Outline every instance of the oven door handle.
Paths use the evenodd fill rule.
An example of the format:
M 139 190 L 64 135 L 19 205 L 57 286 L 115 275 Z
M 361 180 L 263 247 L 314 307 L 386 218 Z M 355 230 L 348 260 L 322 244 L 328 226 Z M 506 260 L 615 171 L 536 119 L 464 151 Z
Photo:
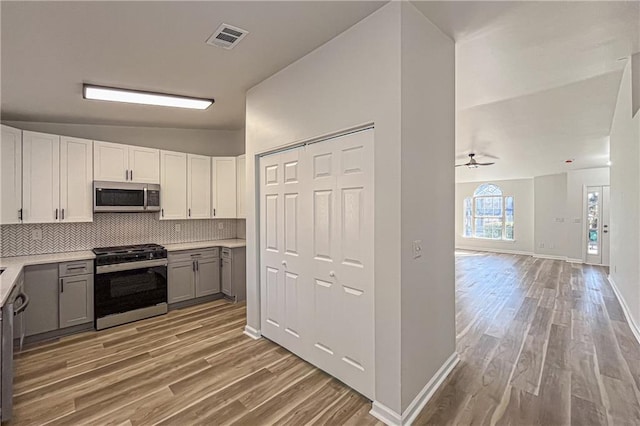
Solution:
M 143 189 L 143 194 L 144 210 L 147 210 L 148 206 L 148 198 L 147 187 L 146 185 Z
M 167 259 L 159 259 L 155 260 L 150 260 L 134 262 L 116 264 L 108 265 L 101 265 L 96 267 L 96 274 L 100 274 L 133 270 L 143 269 L 153 267 L 163 266 L 167 266 L 168 262 Z

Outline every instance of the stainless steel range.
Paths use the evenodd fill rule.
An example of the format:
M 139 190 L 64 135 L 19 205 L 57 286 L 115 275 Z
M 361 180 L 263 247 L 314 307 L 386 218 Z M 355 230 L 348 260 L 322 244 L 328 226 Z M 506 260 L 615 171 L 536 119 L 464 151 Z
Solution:
M 94 299 L 95 311 L 95 325 L 98 330 L 142 319 L 167 313 L 167 251 L 162 246 L 155 244 L 97 248 L 92 251 L 96 254 Z

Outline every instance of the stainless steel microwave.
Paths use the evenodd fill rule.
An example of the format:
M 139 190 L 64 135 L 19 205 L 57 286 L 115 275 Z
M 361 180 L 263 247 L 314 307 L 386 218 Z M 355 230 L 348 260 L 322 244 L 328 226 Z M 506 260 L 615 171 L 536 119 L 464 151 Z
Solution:
M 155 212 L 160 211 L 160 184 L 128 183 L 100 181 L 94 181 L 93 185 L 94 199 L 94 212 Z

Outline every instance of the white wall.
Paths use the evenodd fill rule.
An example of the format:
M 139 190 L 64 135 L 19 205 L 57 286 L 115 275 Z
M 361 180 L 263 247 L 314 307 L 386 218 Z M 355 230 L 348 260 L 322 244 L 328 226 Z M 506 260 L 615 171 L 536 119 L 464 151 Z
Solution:
M 97 125 L 12 121 L 3 121 L 4 124 L 21 129 L 81 138 L 128 144 L 212 156 L 233 156 L 242 154 L 244 150 L 244 130 L 222 130 L 167 128 Z
M 610 137 L 611 179 L 611 214 L 610 223 L 611 263 L 610 274 L 624 301 L 637 327 L 640 325 L 640 171 L 638 164 L 640 160 L 640 113 L 636 113 L 632 119 L 632 87 L 631 66 L 627 64 L 623 76 L 613 119 Z
M 375 123 L 375 285 L 375 337 L 376 399 L 397 412 L 401 411 L 400 392 L 400 218 L 401 193 L 400 188 L 401 148 L 400 143 L 400 4 L 394 2 L 385 6 L 335 38 L 248 91 L 246 112 L 247 204 L 247 322 L 250 327 L 260 330 L 260 316 L 257 253 L 258 218 L 256 207 L 256 154 L 282 146 L 370 122 Z
M 454 170 L 451 166 L 454 160 L 455 120 L 454 43 L 410 3 L 402 2 L 402 37 L 402 117 L 401 189 L 402 199 L 401 249 L 402 261 L 401 322 L 402 333 L 401 364 L 402 411 L 404 411 L 438 370 L 455 351 L 455 293 L 454 242 L 450 235 L 454 230 Z M 424 254 L 416 260 L 412 253 L 413 240 L 423 240 Z
M 448 165 L 453 161 L 454 133 L 454 43 L 445 37 L 410 4 L 392 2 L 324 45 L 253 88 L 247 94 L 246 150 L 247 154 L 247 187 L 248 325 L 256 329 L 260 328 L 258 267 L 257 261 L 256 154 L 367 123 L 375 124 L 375 267 L 375 400 L 397 413 L 401 413 L 455 349 L 455 323 L 453 253 L 453 171 Z M 429 189 L 436 177 L 442 185 L 435 194 L 440 203 L 436 209 L 417 193 Z M 412 260 L 411 245 L 414 239 L 422 239 L 428 253 L 417 261 Z M 424 167 L 426 161 L 433 161 L 436 166 Z
M 534 238 L 534 247 L 536 254 L 551 256 L 564 257 L 564 245 L 566 237 L 565 219 L 567 192 L 567 177 L 566 173 L 535 177 L 534 180 L 534 224 L 535 229 Z
M 456 184 L 455 211 L 455 241 L 456 247 L 465 249 L 490 250 L 528 254 L 533 254 L 534 250 L 534 179 L 518 179 L 512 180 L 490 181 L 502 188 L 504 196 L 514 196 L 514 241 L 507 241 L 467 238 L 463 237 L 464 201 L 466 197 L 473 197 L 474 192 L 481 183 L 477 182 L 460 183 Z

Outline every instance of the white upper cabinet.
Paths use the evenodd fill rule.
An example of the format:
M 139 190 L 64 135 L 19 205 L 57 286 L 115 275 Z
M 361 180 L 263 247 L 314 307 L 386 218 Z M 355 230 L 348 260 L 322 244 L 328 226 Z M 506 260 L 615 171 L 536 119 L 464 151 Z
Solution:
M 59 179 L 60 175 L 59 162 L 60 137 L 55 135 L 24 131 L 23 136 L 23 223 L 45 223 L 58 222 L 60 217 L 59 194 Z
M 93 169 L 92 141 L 82 139 L 25 131 L 23 131 L 23 223 L 86 222 L 93 221 L 92 189 Z
M 160 183 L 159 160 L 159 150 L 157 149 L 148 148 L 133 146 L 128 146 L 129 158 L 129 181 L 140 183 Z
M 212 167 L 211 171 L 212 181 L 212 218 L 236 218 L 236 157 L 212 157 Z
M 21 130 L 2 125 L 1 127 L 0 150 L 0 224 L 15 224 L 21 222 L 22 212 L 22 136 Z
M 91 222 L 93 218 L 93 191 L 92 187 L 93 173 L 93 159 L 92 140 L 87 140 L 62 136 L 60 140 L 60 218 L 61 222 Z
M 237 156 L 236 164 L 237 174 L 236 172 L 237 180 L 236 178 L 237 192 L 237 218 L 246 218 L 246 162 L 245 155 Z
M 167 151 L 160 151 L 161 198 L 161 208 L 160 219 L 187 219 L 187 154 L 183 153 Z
M 210 157 L 192 154 L 188 154 L 187 157 L 188 162 L 187 193 L 188 217 L 192 219 L 205 219 L 210 218 L 212 213 L 211 206 L 211 162 Z
M 94 144 L 94 179 L 101 181 L 128 182 L 147 183 L 160 183 L 159 163 L 160 157 L 160 151 L 156 149 L 105 142 L 96 141 Z
M 94 180 L 103 181 L 125 182 L 129 181 L 128 176 L 129 169 L 128 165 L 129 161 L 128 146 L 126 145 L 104 142 L 94 141 Z

